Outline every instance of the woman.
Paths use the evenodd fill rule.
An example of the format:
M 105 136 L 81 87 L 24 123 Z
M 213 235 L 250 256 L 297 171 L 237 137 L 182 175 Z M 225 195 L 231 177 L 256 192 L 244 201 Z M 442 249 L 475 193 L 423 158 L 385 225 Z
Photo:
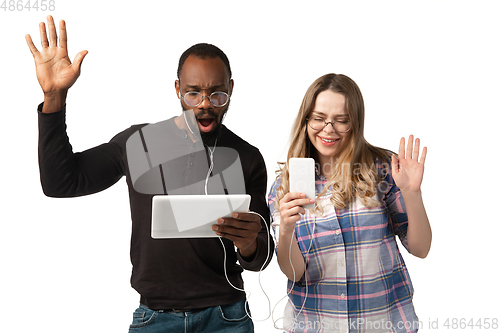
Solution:
M 398 159 L 390 151 L 370 145 L 363 136 L 364 120 L 364 107 L 362 95 L 356 83 L 345 75 L 327 74 L 316 80 L 307 90 L 295 122 L 288 157 L 313 157 L 316 165 L 316 198 L 307 198 L 301 193 L 289 193 L 289 175 L 287 165 L 282 163 L 277 178 L 270 191 L 269 201 L 277 243 L 277 258 L 281 269 L 288 278 L 289 300 L 285 312 L 284 328 L 289 332 L 417 332 L 418 321 L 412 305 L 413 286 L 395 240 L 395 235 L 399 236 L 402 244 L 413 255 L 424 258 L 430 249 L 431 231 L 420 189 L 427 149 L 423 148 L 419 162 L 419 138 L 413 143 L 413 136 L 409 137 L 407 149 L 405 153 L 405 139 L 401 138 Z M 301 206 L 315 202 L 315 209 L 307 210 Z

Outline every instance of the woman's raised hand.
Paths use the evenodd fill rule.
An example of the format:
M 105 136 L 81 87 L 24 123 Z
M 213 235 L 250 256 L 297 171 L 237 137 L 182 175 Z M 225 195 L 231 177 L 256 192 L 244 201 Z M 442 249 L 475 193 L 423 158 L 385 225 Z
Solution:
M 419 192 L 423 177 L 425 160 L 427 152 L 427 147 L 423 147 L 419 162 L 420 139 L 416 138 L 414 146 L 414 139 L 413 135 L 410 135 L 407 147 L 405 152 L 405 137 L 401 138 L 400 143 L 398 157 L 392 156 L 392 175 L 397 186 L 403 191 Z

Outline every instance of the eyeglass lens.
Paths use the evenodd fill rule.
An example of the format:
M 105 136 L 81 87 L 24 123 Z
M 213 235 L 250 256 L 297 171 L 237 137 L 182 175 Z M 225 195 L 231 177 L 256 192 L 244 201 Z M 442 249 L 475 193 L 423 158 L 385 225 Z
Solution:
M 343 133 L 348 132 L 350 129 L 351 125 L 349 120 L 340 119 L 333 122 L 327 122 L 322 118 L 311 118 L 309 121 L 309 125 L 312 129 L 317 130 L 321 130 L 326 127 L 324 126 L 332 125 L 336 132 Z
M 210 102 L 216 107 L 218 107 L 222 106 L 226 104 L 229 98 L 227 94 L 223 92 L 215 92 L 213 93 L 209 96 L 205 96 L 198 92 L 189 92 L 184 95 L 184 99 L 185 103 L 189 106 L 197 106 L 201 103 L 203 98 L 205 97 L 209 97 Z

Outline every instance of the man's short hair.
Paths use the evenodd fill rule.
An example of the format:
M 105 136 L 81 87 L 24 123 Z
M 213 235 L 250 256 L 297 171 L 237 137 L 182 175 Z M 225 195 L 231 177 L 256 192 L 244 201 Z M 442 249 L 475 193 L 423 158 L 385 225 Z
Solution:
M 192 46 L 185 51 L 180 57 L 178 66 L 177 75 L 178 79 L 180 79 L 180 72 L 184 63 L 188 56 L 193 55 L 198 57 L 202 59 L 213 58 L 217 57 L 221 59 L 225 65 L 228 70 L 229 74 L 229 78 L 231 78 L 232 74 L 228 58 L 222 50 L 215 46 L 211 44 L 205 43 L 199 43 Z

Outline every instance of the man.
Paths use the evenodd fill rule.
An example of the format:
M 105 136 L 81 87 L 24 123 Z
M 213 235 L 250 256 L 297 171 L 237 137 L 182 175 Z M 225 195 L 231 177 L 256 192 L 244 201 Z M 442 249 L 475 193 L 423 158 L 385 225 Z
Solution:
M 115 136 L 110 142 L 79 153 L 73 153 L 65 128 L 66 97 L 69 89 L 79 77 L 81 64 L 88 51 L 78 53 L 72 64 L 68 57 L 65 22 L 60 20 L 58 41 L 53 17 L 48 16 L 48 37 L 44 23 L 40 23 L 40 30 L 42 50 L 38 52 L 30 36 L 26 35 L 27 43 L 35 59 L 37 78 L 44 93 L 44 102 L 38 106 L 39 126 L 39 163 L 42 186 L 46 195 L 56 197 L 68 197 L 92 194 L 107 188 L 115 183 L 125 174 L 128 186 L 132 221 L 131 258 L 133 267 L 131 283 L 141 296 L 140 307 L 136 310 L 130 332 L 253 332 L 253 322 L 248 318 L 244 293 L 241 275 L 243 268 L 256 271 L 268 264 L 272 255 L 273 244 L 266 227 L 269 214 L 265 199 L 267 179 L 264 161 L 259 151 L 227 129 L 222 123 L 234 85 L 228 59 L 221 50 L 210 44 L 198 44 L 185 51 L 180 60 L 175 88 L 183 109 L 183 113 L 166 121 L 169 131 L 179 138 L 193 136 L 185 129 L 188 124 L 187 110 L 192 110 L 192 125 L 196 123 L 206 149 L 213 154 L 214 147 L 226 147 L 236 150 L 243 166 L 244 186 L 251 199 L 250 210 L 261 214 L 267 220 L 263 223 L 258 215 L 246 212 L 233 213 L 233 218 L 220 219 L 213 229 L 222 239 L 227 252 L 227 277 L 236 288 L 230 285 L 225 277 L 223 248 L 218 238 L 156 239 L 151 238 L 152 194 L 134 189 L 127 157 L 127 140 L 135 133 L 145 128 L 147 124 L 133 126 Z

